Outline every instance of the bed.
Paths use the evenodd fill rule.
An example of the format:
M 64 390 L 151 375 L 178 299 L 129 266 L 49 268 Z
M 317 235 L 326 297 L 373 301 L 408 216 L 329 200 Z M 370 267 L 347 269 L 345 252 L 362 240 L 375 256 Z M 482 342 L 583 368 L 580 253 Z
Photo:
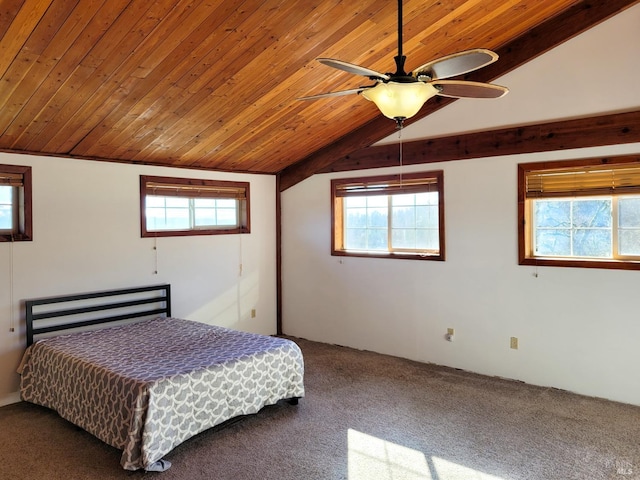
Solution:
M 304 394 L 304 363 L 299 347 L 288 339 L 248 333 L 171 317 L 170 285 L 152 286 L 31 300 L 26 301 L 27 347 L 19 371 L 21 375 L 20 393 L 23 400 L 47 407 L 106 443 L 122 451 L 121 466 L 128 470 L 164 471 L 171 466 L 163 457 L 179 444 L 200 432 L 238 416 L 256 413 L 265 406 L 286 400 L 295 405 Z M 90 331 L 74 331 L 79 327 Z

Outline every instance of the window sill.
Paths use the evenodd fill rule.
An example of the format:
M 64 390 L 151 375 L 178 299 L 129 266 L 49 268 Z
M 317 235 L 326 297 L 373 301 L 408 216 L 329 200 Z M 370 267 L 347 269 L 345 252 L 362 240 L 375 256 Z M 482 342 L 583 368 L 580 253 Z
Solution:
M 444 261 L 444 254 L 431 254 L 409 253 L 397 253 L 393 252 L 385 253 L 382 252 L 378 253 L 374 253 L 350 251 L 335 250 L 331 252 L 332 256 L 368 258 L 398 259 L 407 260 L 416 260 L 439 261 Z
M 579 259 L 565 259 L 567 258 L 558 259 L 546 257 L 540 257 L 538 258 L 524 258 L 519 261 L 519 265 L 544 266 L 580 268 L 594 268 L 607 269 L 630 270 L 640 270 L 640 261 L 617 260 L 607 259 L 601 260 L 591 259 L 587 260 Z
M 22 234 L 0 234 L 0 242 L 11 242 L 28 241 L 32 241 L 32 237 L 28 235 L 24 234 L 20 233 Z
M 244 234 L 250 233 L 249 229 L 245 227 L 237 227 L 230 229 L 205 229 L 183 230 L 174 230 L 152 231 L 143 231 L 140 237 L 147 238 L 163 237 L 184 236 L 214 235 Z

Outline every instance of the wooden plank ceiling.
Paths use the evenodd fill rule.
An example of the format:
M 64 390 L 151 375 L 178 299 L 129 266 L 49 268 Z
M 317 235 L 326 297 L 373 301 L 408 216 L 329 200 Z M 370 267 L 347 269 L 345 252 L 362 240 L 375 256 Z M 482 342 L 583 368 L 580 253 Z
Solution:
M 374 105 L 357 95 L 301 102 L 297 97 L 369 84 L 370 80 L 326 67 L 313 60 L 318 57 L 336 58 L 383 72 L 394 71 L 393 57 L 397 52 L 397 2 L 388 0 L 155 0 L 3 0 L 0 4 L 0 150 L 135 163 L 270 174 L 289 172 L 289 184 L 324 168 L 349 152 L 369 145 L 393 131 L 393 121 L 383 118 Z M 484 82 L 523 62 L 521 51 L 511 51 L 515 42 L 545 25 L 568 29 L 563 38 L 578 33 L 557 21 L 570 22 L 574 12 L 605 12 L 587 22 L 596 22 L 635 1 L 526 0 L 404 0 L 403 45 L 408 70 L 437 57 L 480 46 L 499 51 L 504 68 L 489 69 Z

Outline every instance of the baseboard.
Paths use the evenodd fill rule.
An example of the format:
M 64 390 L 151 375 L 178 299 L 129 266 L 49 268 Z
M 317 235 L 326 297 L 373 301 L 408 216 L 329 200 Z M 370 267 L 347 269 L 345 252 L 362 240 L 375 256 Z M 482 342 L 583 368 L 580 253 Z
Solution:
M 21 401 L 19 392 L 13 392 L 15 393 L 8 394 L 0 397 L 0 407 L 3 406 L 20 402 Z

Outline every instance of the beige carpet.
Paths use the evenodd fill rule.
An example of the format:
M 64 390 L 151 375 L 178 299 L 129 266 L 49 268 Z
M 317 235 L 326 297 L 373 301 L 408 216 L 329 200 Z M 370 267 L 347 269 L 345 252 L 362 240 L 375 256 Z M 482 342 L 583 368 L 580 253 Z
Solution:
M 21 403 L 0 408 L 0 479 L 35 479 L 39 480 L 118 479 L 198 480 L 342 479 L 357 480 L 501 480 L 524 479 L 557 480 L 640 479 L 640 408 L 463 372 L 372 353 L 296 339 L 305 354 L 307 395 L 297 407 L 283 403 L 224 426 L 215 428 L 185 442 L 166 457 L 174 465 L 165 473 L 126 472 L 119 467 L 120 453 L 41 407 Z

